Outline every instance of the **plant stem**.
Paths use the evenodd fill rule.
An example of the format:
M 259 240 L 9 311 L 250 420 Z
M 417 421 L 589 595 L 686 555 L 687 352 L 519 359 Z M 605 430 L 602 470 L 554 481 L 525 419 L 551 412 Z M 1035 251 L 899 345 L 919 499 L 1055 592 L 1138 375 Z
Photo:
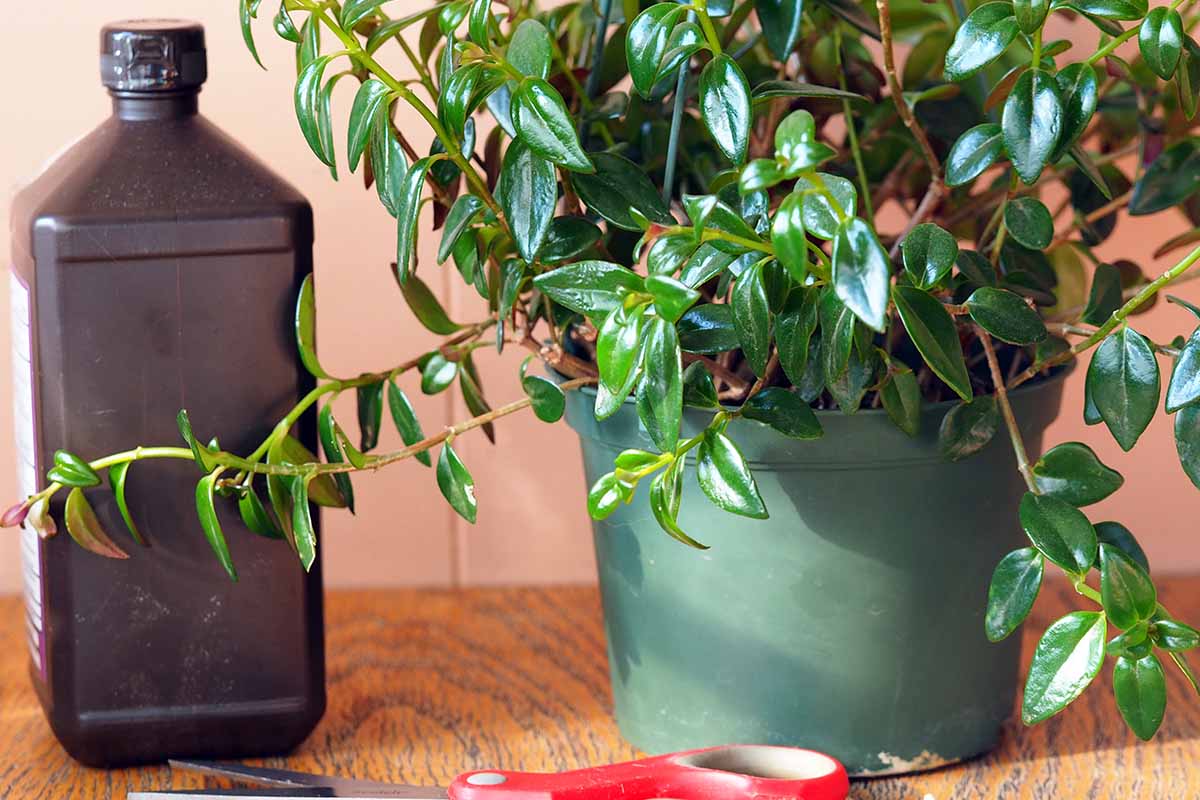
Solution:
M 709 15 L 707 11 L 707 0 L 696 0 L 694 5 L 701 29 L 715 57 L 722 54 L 722 44 Z
M 879 15 L 879 22 L 886 75 L 890 93 L 898 114 L 915 139 L 930 170 L 932 183 L 929 192 L 935 192 L 939 197 L 944 188 L 944 181 L 941 164 L 933 150 L 926 134 L 919 124 L 903 97 L 903 89 L 900 83 L 895 61 L 889 0 L 875 0 Z
M 672 116 L 669 134 L 662 197 L 665 204 L 669 207 L 673 195 L 678 156 L 678 148 L 681 132 L 683 112 L 686 101 L 686 89 L 687 77 L 690 70 L 690 59 L 687 59 L 679 68 L 673 100 Z M 695 12 L 689 12 L 688 19 L 695 20 Z
M 842 106 L 848 137 L 860 187 L 860 195 L 863 202 L 867 220 L 873 231 L 875 226 L 875 215 L 868 181 L 849 99 L 842 98 Z M 834 25 L 835 56 L 839 87 L 843 91 L 848 91 L 848 86 L 842 64 L 842 41 L 840 25 Z
M 594 98 L 599 89 L 603 59 L 603 55 L 612 8 L 613 0 L 601 0 L 601 7 L 600 14 L 597 18 L 594 36 L 592 63 L 586 86 L 586 95 L 590 98 Z
M 1007 393 L 1005 383 L 991 337 L 985 330 L 976 326 L 977 334 L 983 346 L 990 372 L 998 404 L 1008 432 L 1019 470 L 1030 492 L 1039 493 L 1029 462 L 1028 456 Z
M 1033 365 L 1018 375 L 1007 385 L 1011 389 L 1038 375 L 1042 370 L 1065 362 L 1100 343 L 1109 335 L 1134 311 L 1164 287 L 1188 271 L 1200 258 L 1200 246 L 1190 252 L 1188 256 L 1154 280 L 1147 284 L 1131 299 L 1115 312 L 1088 338 L 1065 351 L 1043 362 Z

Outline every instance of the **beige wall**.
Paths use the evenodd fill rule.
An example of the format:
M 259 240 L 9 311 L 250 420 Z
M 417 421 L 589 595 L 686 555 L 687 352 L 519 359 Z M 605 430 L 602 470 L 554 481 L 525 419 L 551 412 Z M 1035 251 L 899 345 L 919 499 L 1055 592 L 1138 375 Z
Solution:
M 50 6 L 20 3 L 7 10 L 0 74 L 5 76 L 0 125 L 0 216 L 7 220 L 9 196 L 64 144 L 95 126 L 107 114 L 108 100 L 96 77 L 96 33 L 106 20 L 137 15 L 198 18 L 208 27 L 211 78 L 202 98 L 202 111 L 299 186 L 312 201 L 316 212 L 319 327 L 323 362 L 336 373 L 352 373 L 397 363 L 432 341 L 410 318 L 388 269 L 395 243 L 391 220 L 354 177 L 335 184 L 306 149 L 293 119 L 291 49 L 269 32 L 269 19 L 259 25 L 260 50 L 271 71 L 260 71 L 244 51 L 237 28 L 234 0 L 63 0 Z M 439 584 L 590 581 L 594 577 L 578 445 L 565 425 L 547 426 L 524 414 L 499 424 L 499 448 L 493 450 L 479 433 L 463 437 L 456 447 L 477 478 L 481 518 L 475 527 L 460 521 L 442 503 L 431 472 L 412 462 L 356 479 L 359 515 L 329 514 L 323 544 L 330 585 Z M 1063 419 L 1050 431 L 1050 441 L 1078 439 L 1092 444 L 1106 461 L 1126 474 L 1127 487 L 1095 512 L 1125 520 L 1145 543 L 1162 571 L 1200 569 L 1200 549 L 1193 546 L 1200 496 L 1177 467 L 1168 419 L 1158 418 L 1134 454 L 1124 455 L 1101 428 L 1085 429 L 1081 422 L 1081 369 L 1072 380 Z M 1131 257 L 1150 267 L 1149 253 L 1175 223 L 1157 220 L 1128 223 L 1120 237 L 1101 251 L 1109 257 Z M 514 375 L 519 354 L 510 352 L 503 358 L 483 357 L 480 364 L 491 401 L 496 405 L 521 395 Z M 425 398 L 413 393 L 427 431 L 466 415 L 459 401 L 445 397 Z M 481 314 L 474 293 L 447 279 L 441 287 L 453 317 L 467 321 Z M 1184 313 L 1169 306 L 1139 327 L 1164 340 L 1191 324 Z M 0 532 L 0 591 L 17 589 L 16 536 Z M 0 450 L 11 452 L 11 409 L 6 388 L 0 395 Z M 13 498 L 16 488 L 10 457 L 0 458 L 0 497 Z M 8 326 L 0 324 L 0 383 L 8 384 Z M 437 286 L 437 272 L 428 253 L 434 237 L 422 243 L 427 277 Z M 353 399 L 339 401 L 340 417 L 353 420 Z M 7 224 L 0 227 L 0 253 L 9 251 Z M 1200 302 L 1199 282 L 1180 291 Z M 0 308 L 7 308 L 7 281 L 0 281 Z M 396 0 L 391 8 L 416 7 L 419 0 Z M 339 96 L 342 115 L 349 104 L 348 87 Z M 383 448 L 398 444 L 396 435 L 384 433 Z M 416 131 L 421 122 L 404 120 L 405 130 Z M 264 16 L 273 14 L 273 2 L 263 2 Z

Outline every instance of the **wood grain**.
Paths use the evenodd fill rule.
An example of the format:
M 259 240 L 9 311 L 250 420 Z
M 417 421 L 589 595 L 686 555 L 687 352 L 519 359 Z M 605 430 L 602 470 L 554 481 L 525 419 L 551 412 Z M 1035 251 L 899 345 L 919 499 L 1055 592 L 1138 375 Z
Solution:
M 329 710 L 314 734 L 292 757 L 267 760 L 270 765 L 377 780 L 444 785 L 462 770 L 492 767 L 552 771 L 633 758 L 638 753 L 621 739 L 610 716 L 610 695 L 598 596 L 594 588 L 333 592 L 328 599 Z M 1140 744 L 1123 729 L 1113 704 L 1108 676 L 1066 712 L 1034 730 L 1012 726 L 1000 751 L 974 762 L 916 776 L 856 782 L 851 795 L 858 800 L 958 800 L 990 798 L 1045 800 L 1064 798 L 1200 798 L 1200 703 L 1172 669 L 1167 720 L 1154 743 Z M 105 771 L 83 769 L 70 760 L 50 734 L 28 681 L 20 600 L 3 597 L 0 606 L 0 796 L 9 800 L 75 798 L 82 800 L 121 798 L 132 788 L 202 788 L 213 781 L 160 768 Z M 1184 618 L 1200 619 L 1200 578 L 1165 580 L 1163 602 Z M 1034 631 L 1075 604 L 1070 588 L 1058 584 L 1047 589 L 1026 632 L 1026 658 L 1032 650 Z

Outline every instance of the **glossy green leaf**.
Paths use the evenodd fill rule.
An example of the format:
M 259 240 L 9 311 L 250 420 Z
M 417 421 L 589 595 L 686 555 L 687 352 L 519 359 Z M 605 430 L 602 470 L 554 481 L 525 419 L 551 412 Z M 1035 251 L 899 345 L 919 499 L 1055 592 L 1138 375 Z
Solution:
M 622 156 L 612 153 L 600 153 L 593 156 L 596 170 L 594 174 L 572 173 L 570 180 L 581 200 L 594 212 L 619 228 L 634 231 L 642 229 L 633 211 L 654 223 L 666 225 L 676 224 L 657 189 L 640 167 Z
M 87 488 L 96 486 L 101 483 L 101 478 L 90 465 L 87 461 L 65 450 L 57 450 L 54 457 L 54 466 L 47 472 L 47 477 L 50 481 L 59 483 L 65 486 Z M 190 422 L 188 429 L 190 431 Z
M 914 437 L 919 433 L 921 420 L 922 400 L 920 388 L 916 378 L 911 369 L 897 359 L 889 356 L 886 360 L 889 368 L 889 373 L 879 389 L 879 395 L 883 406 L 893 424 L 908 435 Z
M 630 76 L 636 91 L 648 100 L 658 80 L 659 68 L 667 51 L 671 34 L 682 13 L 682 6 L 676 3 L 663 2 L 650 6 L 637 15 L 629 27 L 625 40 L 625 47 Z
M 755 7 L 764 36 L 772 53 L 780 60 L 786 60 L 795 48 L 800 36 L 803 6 L 802 0 L 755 0 Z
M 402 146 L 394 132 L 392 124 L 387 114 L 377 114 L 371 134 L 370 153 L 370 163 L 380 201 L 394 218 L 398 215 L 405 177 L 408 169 L 408 162 Z
M 1124 303 L 1122 282 L 1119 270 L 1111 264 L 1101 263 L 1095 269 L 1086 307 L 1081 317 L 1082 322 L 1095 325 L 1101 325 Z
M 1155 587 L 1146 571 L 1119 547 L 1101 544 L 1099 548 L 1099 560 L 1101 575 L 1101 595 L 1106 615 L 1116 627 L 1127 630 L 1140 622 L 1149 620 L 1157 609 L 1157 596 Z
M 1054 152 L 1063 132 L 1063 104 L 1057 83 L 1051 74 L 1041 69 L 1031 69 L 1020 76 L 1005 103 L 1002 118 L 1003 142 L 1017 173 L 1026 184 L 1035 183 Z
M 690 232 L 682 232 L 663 235 L 655 238 L 646 255 L 645 259 L 648 273 L 654 275 L 673 276 L 680 268 L 693 254 L 697 247 L 694 237 Z
M 971 318 L 990 334 L 1006 342 L 1023 345 L 1034 344 L 1048 337 L 1048 332 L 1040 316 L 1021 296 L 1006 290 L 986 286 L 976 289 L 965 302 Z
M 663 452 L 672 451 L 678 442 L 682 409 L 682 361 L 675 325 L 659 318 L 653 318 L 645 326 L 643 353 L 644 371 L 637 387 L 637 408 L 640 420 L 652 442 Z
M 407 396 L 393 381 L 387 381 L 387 399 L 390 414 L 394 424 L 398 431 L 405 446 L 410 447 L 422 441 L 425 436 L 415 412 Z M 428 451 L 421 451 L 414 456 L 418 461 L 426 466 L 431 466 L 431 460 Z
M 1180 409 L 1175 415 L 1174 428 L 1174 435 L 1178 457 L 1185 473 L 1196 487 L 1200 489 L 1200 404 L 1194 404 Z
M 441 352 L 436 352 L 428 359 L 422 370 L 421 388 L 423 393 L 429 395 L 437 394 L 447 389 L 459 375 L 459 362 L 447 359 Z
M 1113 685 L 1117 705 L 1126 724 L 1141 740 L 1148 741 L 1153 737 L 1163 721 L 1167 699 L 1165 674 L 1158 657 L 1152 653 L 1138 659 L 1120 657 L 1114 666 Z
M 643 279 L 631 270 L 613 263 L 596 260 L 585 260 L 538 275 L 533 281 L 536 288 L 558 303 L 576 312 L 595 318 L 600 318 L 622 304 L 625 293 L 644 290 Z
M 397 261 L 396 274 L 399 281 L 403 284 L 407 279 L 413 264 L 416 239 L 416 229 L 421 203 L 421 195 L 427 173 L 432 163 L 429 156 L 415 162 L 403 177 L 396 200 L 397 208 Z
M 944 72 L 947 80 L 960 81 L 969 77 L 1002 55 L 1021 31 L 1012 4 L 1007 2 L 987 2 L 977 8 L 966 18 L 958 29 L 945 59 Z
M 1057 147 L 1056 157 L 1058 157 L 1074 144 L 1085 131 L 1097 108 L 1099 95 L 1099 84 L 1095 69 L 1085 63 L 1074 63 L 1066 66 L 1057 73 L 1055 77 L 1063 103 L 1063 128 Z
M 1077 575 L 1085 575 L 1090 569 L 1097 556 L 1098 541 L 1094 529 L 1084 514 L 1064 500 L 1054 497 L 1027 492 L 1021 500 L 1019 512 L 1022 527 L 1033 543 L 1046 558 L 1068 572 Z
M 741 347 L 751 368 L 760 376 L 765 373 L 770 347 L 770 312 L 761 263 L 757 264 L 741 274 L 734 285 L 730 303 L 735 327 Z
M 1008 637 L 1027 617 L 1040 591 L 1044 572 L 1044 558 L 1035 548 L 1027 547 L 1010 552 L 999 563 L 994 571 L 989 588 L 987 609 L 985 617 L 985 631 L 989 641 L 998 642 Z
M 295 111 L 303 136 L 313 152 L 321 162 L 329 166 L 334 165 L 334 156 L 326 141 L 322 138 L 319 120 L 322 84 L 325 70 L 333 58 L 327 55 L 318 57 L 308 64 L 299 75 L 295 88 L 294 99 Z
M 554 382 L 544 377 L 538 376 L 525 376 L 522 380 L 522 387 L 531 400 L 531 404 L 535 415 L 544 422 L 553 423 L 561 419 L 565 409 L 565 396 L 561 388 Z
M 818 322 L 818 309 L 815 290 L 792 291 L 776 320 L 775 339 L 781 368 L 794 385 L 800 385 L 809 359 L 810 343 Z
M 685 368 L 683 375 L 683 402 L 685 406 L 709 409 L 719 408 L 720 404 L 716 388 L 712 378 L 703 363 L 696 361 Z
M 1056 446 L 1045 453 L 1033 466 L 1033 472 L 1039 491 L 1045 495 L 1055 497 L 1078 507 L 1100 502 L 1121 487 L 1124 481 L 1120 473 L 1104 465 L 1090 447 L 1080 442 L 1068 442 Z
M 1040 30 L 1042 25 L 1045 20 L 1050 8 L 1050 0 L 1013 0 L 1013 14 L 1021 31 L 1029 36 Z
M 214 499 L 214 484 L 218 476 L 216 473 L 204 476 L 198 483 L 195 492 L 195 499 L 197 514 L 204 534 L 220 563 L 232 580 L 236 581 L 238 577 L 236 569 L 216 511 Z M 68 527 L 70 527 L 70 517 L 68 513 Z
M 407 281 L 399 284 L 403 295 L 409 307 L 423 327 L 432 332 L 441 335 L 450 335 L 462 329 L 461 325 L 450 320 L 442 305 L 424 282 L 415 275 L 410 275 Z
M 855 318 L 852 311 L 846 308 L 833 291 L 827 289 L 821 292 L 818 302 L 818 315 L 822 338 L 823 374 L 825 381 L 829 383 L 836 379 L 846 368 L 854 342 Z
M 301 38 L 287 9 L 286 4 L 286 0 L 281 0 L 278 11 L 273 20 L 273 27 L 278 36 L 287 41 L 297 44 L 301 43 Z
M 1099 543 L 1109 545 L 1120 549 L 1148 573 L 1150 568 L 1146 554 L 1129 529 L 1117 522 L 1111 521 L 1105 521 L 1094 524 Z M 1095 566 L 1099 567 L 1098 560 Z
M 1123 20 L 1130 21 L 1140 19 L 1146 15 L 1148 7 L 1148 0 L 1070 0 L 1060 4 L 1088 16 L 1102 20 Z M 1105 31 L 1114 34 L 1120 27 Z
M 596 345 L 596 360 L 601 385 L 616 402 L 611 409 L 603 409 L 597 418 L 603 418 L 613 413 L 630 393 L 638 376 L 637 369 L 646 317 L 641 311 L 627 312 L 624 308 L 618 307 L 609 312 L 599 330 Z
M 943 418 L 939 429 L 938 444 L 942 457 L 949 461 L 958 461 L 977 453 L 992 440 L 1000 424 L 1000 415 L 994 396 L 990 395 L 982 395 L 967 403 L 959 403 L 953 406 Z
M 793 175 L 800 171 L 810 169 L 836 156 L 836 152 L 817 138 L 815 119 L 810 112 L 802 108 L 791 113 L 780 122 L 775 133 L 776 158 Z
M 855 216 L 857 192 L 852 182 L 845 178 L 818 172 L 812 179 L 803 176 L 796 182 L 794 191 L 803 194 L 803 215 L 805 230 L 821 239 L 832 240 L 837 234 L 843 219 Z
M 1167 413 L 1174 413 L 1185 406 L 1200 400 L 1200 327 L 1187 340 L 1177 356 L 1167 390 L 1165 406 Z
M 1149 10 L 1139 28 L 1138 39 L 1140 52 L 1144 63 L 1156 75 L 1164 80 L 1169 80 L 1174 74 L 1179 62 L 1183 46 L 1184 28 L 1181 16 L 1177 10 L 1163 6 L 1157 6 Z
M 338 432 L 339 427 L 333 417 L 331 405 L 327 404 L 318 413 L 318 437 L 327 462 L 333 464 L 345 463 L 347 459 L 343 453 L 341 442 Z M 355 509 L 354 491 L 350 476 L 345 473 L 333 473 L 332 478 L 347 508 L 353 513 Z
M 860 408 L 866 392 L 875 382 L 879 360 L 875 349 L 866 349 L 865 353 L 859 344 L 851 349 L 845 370 L 828 382 L 826 387 L 842 412 L 847 415 L 856 413 Z
M 1200 646 L 1200 631 L 1189 625 L 1174 620 L 1164 619 L 1156 619 L 1154 623 L 1154 639 L 1157 646 L 1172 653 L 1194 649 Z
M 867 98 L 860 94 L 836 88 L 801 82 L 786 80 L 769 80 L 757 85 L 753 90 L 752 97 L 755 104 L 761 103 L 778 98 L 799 98 L 837 100 L 846 100 L 862 102 L 867 102 Z
M 500 175 L 497 197 L 508 221 L 520 256 L 526 261 L 531 263 L 536 260 L 549 232 L 558 196 L 555 168 L 549 161 L 537 155 L 520 140 L 514 140 L 506 152 Z
M 1103 663 L 1107 625 L 1103 613 L 1079 611 L 1067 615 L 1051 625 L 1043 635 L 1036 648 L 1030 668 L 1022 704 L 1022 720 L 1027 725 L 1036 724 L 1059 712 L 1082 693 L 1097 675 Z
M 544 262 L 551 264 L 571 259 L 587 250 L 601 238 L 602 233 L 599 227 L 582 217 L 574 216 L 553 218 L 538 257 Z
M 437 261 L 439 265 L 445 262 L 451 255 L 460 238 L 470 227 L 484 209 L 483 201 L 474 195 L 466 194 L 457 198 L 444 219 L 443 235 L 438 247 Z M 506 211 L 506 218 L 511 219 Z
M 884 330 L 888 305 L 890 285 L 890 258 L 868 223 L 860 218 L 854 217 L 841 226 L 834 240 L 832 256 L 834 288 L 839 298 L 863 323 L 880 332 Z
M 381 81 L 372 78 L 362 83 L 356 94 L 350 114 L 348 134 L 347 158 L 351 172 L 355 171 L 366 148 L 376 121 L 376 116 L 382 113 L 386 115 L 389 102 L 390 88 Z
M 772 221 L 771 238 L 777 257 L 797 283 L 802 285 L 807 275 L 809 261 L 807 239 L 803 217 L 803 195 L 792 193 L 785 197 L 778 208 Z
M 509 44 L 506 57 L 509 63 L 519 72 L 526 77 L 544 79 L 548 78 L 550 72 L 552 52 L 552 45 L 550 33 L 542 23 L 534 19 L 525 19 L 516 27 Z
M 258 53 L 253 34 L 252 20 L 257 16 L 257 8 L 262 0 L 239 0 L 239 21 L 244 44 L 260 68 L 265 68 Z
M 331 476 L 326 474 L 320 474 L 311 478 L 307 491 L 311 501 L 325 507 L 341 508 L 346 506 L 345 500 L 339 492 Z M 283 437 L 275 451 L 275 463 L 295 465 L 312 465 L 318 462 L 316 455 L 297 439 L 291 435 Z
M 1104 340 L 1095 351 L 1087 375 L 1088 391 L 1097 411 L 1122 449 L 1127 451 L 1131 449 L 1154 416 L 1160 394 L 1159 368 L 1152 348 L 1147 338 L 1126 326 Z
M 709 499 L 722 510 L 756 519 L 766 519 L 768 514 L 753 476 L 741 453 L 734 443 L 724 434 L 712 429 L 707 429 L 698 448 L 697 463 L 697 474 L 699 485 Z
M 645 279 L 645 288 L 654 298 L 655 309 L 659 316 L 673 323 L 677 321 L 687 310 L 699 300 L 701 296 L 699 292 L 675 279 L 665 275 L 651 275 Z
M 482 67 L 477 64 L 470 64 L 459 68 L 450 74 L 441 89 L 438 99 L 438 114 L 444 128 L 454 137 L 461 137 L 471 113 L 474 109 L 473 100 L 476 96 L 476 88 L 482 76 Z
M 194 459 L 198 467 L 205 473 L 213 469 L 208 459 L 209 454 L 207 450 L 195 437 L 187 410 L 182 408 L 176 418 L 177 426 L 182 438 L 189 446 L 192 451 Z M 60 455 L 56 452 L 56 464 L 60 464 Z M 97 484 L 99 480 L 97 475 Z
M 1049 246 L 1053 238 L 1054 231 L 1053 222 L 1049 210 L 1038 199 L 1028 196 L 1021 196 L 1011 200 L 1005 205 L 1004 216 L 1004 223 L 1009 233 L 1017 243 L 1031 250 L 1043 250 Z
M 474 42 L 486 48 L 490 43 L 490 35 L 493 24 L 493 17 L 491 9 L 491 0 L 473 0 L 468 14 L 468 36 Z
M 360 442 L 359 449 L 363 452 L 368 452 L 377 445 L 382 415 L 382 403 L 383 383 L 375 383 L 356 388 L 357 412 L 358 423 L 360 430 Z
M 354 29 L 361 22 L 374 14 L 377 10 L 386 0 L 347 0 L 342 6 L 339 18 L 342 28 L 348 31 Z
M 683 459 L 677 459 L 652 479 L 649 494 L 649 501 L 653 515 L 662 529 L 678 541 L 692 548 L 704 550 L 709 548 L 684 532 L 678 525 L 678 515 L 682 491 L 682 477 L 685 463 Z
M 811 407 L 796 394 L 781 387 L 767 387 L 756 394 L 744 403 L 740 410 L 743 417 L 766 424 L 781 434 L 793 439 L 808 440 L 820 438 L 823 434 L 821 425 Z
M 316 377 L 327 379 L 331 377 L 320 364 L 315 348 L 315 303 L 313 274 L 309 273 L 305 278 L 301 286 L 295 310 L 294 327 L 297 344 L 302 362 L 307 370 Z
M 571 117 L 559 92 L 547 82 L 539 78 L 526 78 L 518 86 L 512 97 L 512 119 L 517 135 L 536 155 L 576 172 L 591 173 L 595 171 L 594 163 L 582 149 Z
M 718 147 L 727 158 L 736 164 L 744 163 L 747 155 L 752 114 L 751 109 L 750 89 L 741 68 L 728 55 L 722 54 L 713 58 L 705 67 L 701 73 L 699 85 L 699 99 L 702 118 Z
M 973 395 L 957 330 L 953 319 L 942 303 L 927 293 L 914 287 L 898 285 L 893 288 L 893 299 L 902 321 L 919 352 L 936 375 L 968 403 Z
M 129 557 L 107 534 L 86 497 L 81 487 L 74 487 L 68 494 L 64 511 L 65 522 L 69 535 L 77 544 L 90 552 L 104 557 L 116 559 L 125 559 Z
M 945 167 L 947 185 L 953 187 L 965 184 L 973 180 L 998 161 L 1004 153 L 1004 144 L 1001 126 L 995 123 L 988 122 L 972 127 L 959 136 L 947 157 Z
M 1129 214 L 1134 215 L 1147 215 L 1178 205 L 1191 196 L 1200 188 L 1200 149 L 1194 139 L 1185 139 L 1164 150 L 1149 166 L 1135 184 L 1129 206 Z
M 131 536 L 139 545 L 146 546 L 146 542 L 140 533 L 131 514 L 127 499 L 126 482 L 129 468 L 132 463 L 127 461 L 112 466 L 109 471 L 109 481 L 121 516 Z
M 704 304 L 692 308 L 680 318 L 677 327 L 681 348 L 687 352 L 705 354 L 716 354 L 740 347 L 740 340 L 733 320 L 731 307 L 726 304 Z
M 455 512 L 472 524 L 476 523 L 477 513 L 477 502 L 474 490 L 474 479 L 448 442 L 443 447 L 437 463 L 436 472 L 437 483 L 441 492 Z
M 295 546 L 302 565 L 306 571 L 310 570 L 316 558 L 316 534 L 309 503 L 309 486 L 313 476 L 308 475 L 294 478 L 291 483 L 293 516 L 292 525 Z
M 256 490 L 251 485 L 239 500 L 239 512 L 244 525 L 252 532 L 257 535 L 272 539 L 284 539 L 284 534 L 282 530 L 266 510 Z
M 928 289 L 936 285 L 954 266 L 959 251 L 957 242 L 952 234 L 932 223 L 922 223 L 913 228 L 903 240 L 901 249 L 904 266 L 910 277 L 919 288 Z

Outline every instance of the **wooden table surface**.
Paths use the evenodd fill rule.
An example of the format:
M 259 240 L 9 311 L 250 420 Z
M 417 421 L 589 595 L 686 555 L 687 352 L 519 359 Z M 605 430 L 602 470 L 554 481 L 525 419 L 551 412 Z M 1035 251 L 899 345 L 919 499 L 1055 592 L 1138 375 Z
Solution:
M 554 771 L 636 757 L 636 751 L 621 739 L 610 716 L 610 694 L 598 595 L 592 588 L 492 590 L 331 592 L 328 597 L 329 707 L 314 734 L 289 758 L 268 760 L 271 765 L 377 780 L 444 785 L 461 770 L 493 767 Z M 1200 798 L 1200 702 L 1171 668 L 1167 718 L 1155 741 L 1141 745 L 1124 730 L 1113 704 L 1108 676 L 1066 712 L 1034 730 L 1011 726 L 999 752 L 972 762 L 920 775 L 854 782 L 852 798 L 908 800 L 1114 798 Z M 27 676 L 22 611 L 18 598 L 0 598 L 0 798 L 121 799 L 129 789 L 198 788 L 219 784 L 162 767 L 108 771 L 81 769 L 60 748 L 46 725 Z M 1164 603 L 1185 619 L 1200 620 L 1200 578 L 1165 580 Z M 1026 632 L 1026 659 L 1032 650 L 1032 634 L 1074 601 L 1066 586 L 1048 587 Z

